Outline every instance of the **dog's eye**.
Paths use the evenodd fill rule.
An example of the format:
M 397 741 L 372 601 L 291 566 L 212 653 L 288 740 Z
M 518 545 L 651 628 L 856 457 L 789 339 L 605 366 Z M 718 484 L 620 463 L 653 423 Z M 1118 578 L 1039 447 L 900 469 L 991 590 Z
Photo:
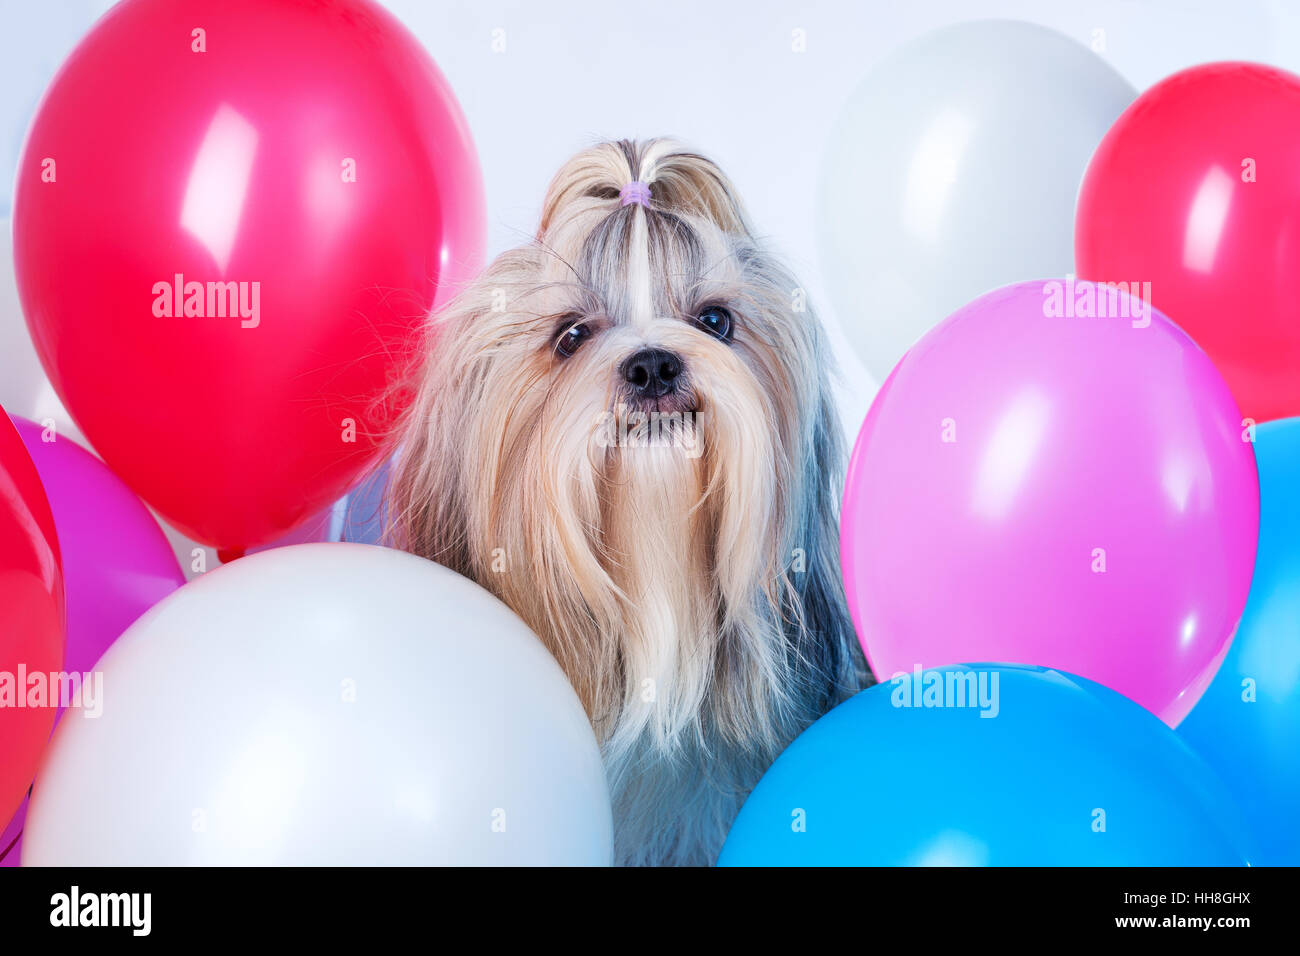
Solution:
M 726 308 L 711 306 L 703 310 L 697 318 L 697 322 L 703 329 L 722 341 L 726 342 L 732 340 L 733 322 L 731 314 Z
M 556 347 L 557 352 L 566 358 L 572 356 L 587 338 L 591 336 L 591 329 L 585 324 L 580 323 L 568 327 L 559 337 Z

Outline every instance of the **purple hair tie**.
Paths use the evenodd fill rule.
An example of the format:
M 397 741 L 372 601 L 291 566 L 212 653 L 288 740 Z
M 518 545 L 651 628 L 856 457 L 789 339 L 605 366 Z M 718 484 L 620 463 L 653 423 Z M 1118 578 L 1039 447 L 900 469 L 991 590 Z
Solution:
M 620 191 L 621 206 L 627 206 L 634 203 L 638 203 L 648 209 L 650 208 L 650 189 L 648 184 L 638 181 L 634 181 L 626 184 Z

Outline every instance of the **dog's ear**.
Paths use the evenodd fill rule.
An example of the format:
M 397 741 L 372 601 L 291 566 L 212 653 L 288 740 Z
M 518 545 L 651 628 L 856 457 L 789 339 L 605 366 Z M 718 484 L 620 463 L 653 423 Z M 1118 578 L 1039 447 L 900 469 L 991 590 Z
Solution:
M 384 499 L 384 544 L 429 558 L 463 574 L 471 574 L 472 554 L 468 542 L 465 478 L 461 471 L 467 417 L 459 412 L 478 399 L 471 393 L 482 386 L 482 376 L 475 370 L 474 353 L 482 354 L 481 339 L 488 330 L 483 320 L 492 307 L 490 269 L 429 320 L 425 339 L 426 361 L 411 377 L 414 398 L 390 439 L 393 461 Z
M 839 520 L 846 462 L 845 438 L 832 387 L 835 364 L 827 349 L 824 331 L 815 313 L 809 309 L 793 316 L 800 334 L 797 338 L 803 380 L 812 386 L 805 396 L 797 452 L 791 459 L 790 487 L 796 490 L 790 506 L 787 570 L 782 624 L 798 680 L 809 692 L 806 702 L 819 709 L 808 718 L 812 719 L 874 681 L 856 636 L 848 609 L 842 580 L 839 543 Z M 795 288 L 799 282 L 781 263 L 767 258 L 764 274 L 773 289 Z
M 809 687 L 823 692 L 816 704 L 823 712 L 874 681 L 859 645 L 848 610 L 842 581 L 839 548 L 839 503 L 842 492 L 844 459 L 842 430 L 827 381 L 823 383 L 804 460 L 805 491 L 802 500 L 803 508 L 795 535 L 796 546 L 803 549 L 804 571 L 791 570 L 790 579 L 800 607 L 788 609 L 786 632 Z
M 526 391 L 520 384 L 532 374 L 529 356 L 536 356 L 536 339 L 529 332 L 531 298 L 541 286 L 536 282 L 544 253 L 531 244 L 502 253 L 464 290 L 430 319 L 426 330 L 424 363 L 411 377 L 414 398 L 389 441 L 396 454 L 385 499 L 386 544 L 433 559 L 467 576 L 477 577 L 491 557 L 484 544 L 491 533 L 501 439 L 514 405 L 505 399 Z

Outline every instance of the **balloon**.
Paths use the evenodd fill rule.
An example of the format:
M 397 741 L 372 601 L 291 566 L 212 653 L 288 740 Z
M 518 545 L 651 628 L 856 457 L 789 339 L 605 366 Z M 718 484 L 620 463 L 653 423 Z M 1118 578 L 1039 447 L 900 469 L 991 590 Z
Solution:
M 142 613 L 185 582 L 165 536 L 141 501 L 99 460 L 72 441 L 20 417 L 12 420 L 38 472 L 50 504 L 61 549 L 66 595 L 66 649 L 63 668 L 70 672 L 90 671 L 111 643 Z
M 14 416 L 12 421 L 37 470 L 49 502 L 61 550 L 66 600 L 66 646 L 62 670 L 69 674 L 90 672 L 104 651 L 124 629 L 153 604 L 185 582 L 167 540 L 144 505 L 97 458 L 58 432 Z M 18 841 L 0 863 L 17 863 L 24 812 L 21 807 L 0 836 L 0 856 L 13 841 Z
M 9 823 L 0 832 L 0 867 L 16 867 L 20 865 L 23 827 L 25 823 L 26 812 L 29 800 L 25 794 L 23 799 Z
M 779 757 L 746 801 L 720 854 L 719 865 L 1164 866 L 1247 864 L 1253 846 L 1235 807 L 1212 772 L 1173 733 L 1143 709 L 1099 684 L 1062 672 L 1026 666 L 983 664 L 918 671 L 863 691 L 816 722 Z
M 237 559 L 243 555 L 218 550 L 194 540 L 162 522 L 162 530 L 186 579 L 190 580 L 226 562 Z M 294 544 L 344 540 L 341 535 L 343 520 L 335 514 L 343 507 L 349 496 L 345 496 L 328 508 L 270 542 L 249 548 L 246 553 L 254 553 Z
M 845 106 L 833 130 L 823 160 L 818 211 L 818 242 L 831 300 L 850 342 L 876 380 L 882 380 L 909 346 L 940 320 L 976 296 L 1005 283 L 1072 271 L 1074 198 L 1088 159 L 1113 121 L 1137 94 L 1104 60 L 1071 38 L 1031 23 L 986 20 L 952 25 L 917 38 L 875 66 Z
M 386 507 L 386 495 L 393 462 L 391 457 L 359 484 L 340 506 L 343 520 L 340 535 L 341 540 L 372 544 L 383 543 L 387 518 Z
M 1295 812 L 1300 803 L 1300 496 L 1300 418 L 1260 424 L 1256 432 L 1255 448 L 1260 477 L 1261 507 L 1258 553 L 1248 602 L 1231 649 L 1202 698 L 1178 729 L 1183 738 L 1217 771 L 1254 826 L 1260 848 L 1256 862 L 1266 865 L 1300 865 L 1300 823 Z
M 36 470 L 8 416 L 0 412 L 0 821 L 10 821 L 27 791 L 56 714 L 49 695 L 49 676 L 61 671 L 64 654 L 64 592 L 58 542 L 53 517 Z
M 1300 182 L 1293 173 L 1300 164 L 1300 77 L 1271 67 L 1246 63 L 1215 63 L 1184 70 L 1151 87 L 1117 120 L 1091 160 L 1079 195 L 1076 228 L 1077 271 L 1083 278 L 1148 283 L 1147 296 L 1204 348 L 1228 382 L 1244 414 L 1258 421 L 1300 415 L 1300 302 L 1297 295 L 1296 263 L 1300 261 Z
M 154 607 L 119 639 L 101 661 L 106 701 L 97 720 L 68 715 L 59 724 L 34 787 L 23 850 L 23 865 L 247 865 L 608 864 L 613 850 L 610 808 L 599 750 L 582 706 L 555 660 L 519 619 L 486 591 L 448 569 L 410 554 L 370 545 L 301 544 L 247 556 L 190 582 Z
M 180 532 L 235 555 L 281 536 L 332 504 L 378 456 L 390 419 L 410 397 L 393 386 L 421 352 L 425 318 L 436 296 L 447 297 L 478 268 L 485 229 L 480 174 L 467 125 L 446 82 L 424 50 L 392 16 L 370 0 L 195 0 L 180 7 L 168 0 L 125 0 L 102 18 L 69 58 L 47 93 L 29 134 L 15 191 L 15 252 L 21 297 L 36 348 L 57 392 L 105 462 Z
M 841 528 L 843 575 L 857 634 L 878 677 L 923 666 L 994 660 L 1059 668 L 1111 686 L 1175 726 L 1199 698 L 1227 649 L 1250 587 L 1258 523 L 1256 463 L 1230 392 L 1210 361 L 1183 332 L 1138 299 L 1088 284 L 1050 280 L 1015 284 L 988 294 L 955 313 L 910 350 L 880 390 L 859 435 L 849 467 Z

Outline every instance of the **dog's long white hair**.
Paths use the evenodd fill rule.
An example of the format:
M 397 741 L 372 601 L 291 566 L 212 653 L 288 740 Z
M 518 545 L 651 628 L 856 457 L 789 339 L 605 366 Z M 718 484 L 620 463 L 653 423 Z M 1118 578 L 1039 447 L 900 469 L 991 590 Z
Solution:
M 455 568 L 497 595 L 531 626 L 559 660 L 583 702 L 603 747 L 615 813 L 617 859 L 624 863 L 712 863 L 742 800 L 786 744 L 812 721 L 869 679 L 844 608 L 837 549 L 837 510 L 843 453 L 821 328 L 796 281 L 758 242 L 731 183 L 714 163 L 667 140 L 599 144 L 568 161 L 550 186 L 535 241 L 501 255 L 433 321 L 416 397 L 398 437 L 403 447 L 389 489 L 391 543 Z M 648 198 L 623 202 L 620 190 L 632 182 L 648 184 Z

